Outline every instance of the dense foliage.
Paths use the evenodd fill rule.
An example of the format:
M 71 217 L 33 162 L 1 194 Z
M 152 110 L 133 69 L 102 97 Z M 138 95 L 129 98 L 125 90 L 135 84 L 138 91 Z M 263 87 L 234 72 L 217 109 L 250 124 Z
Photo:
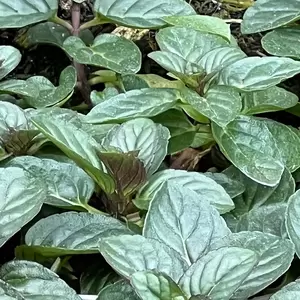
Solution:
M 94 0 L 94 19 L 80 25 L 80 10 L 85 0 L 74 0 L 71 9 L 72 23 L 58 17 L 59 0 L 0 0 L 0 29 L 11 30 L 19 29 L 16 39 L 19 46 L 0 45 L 0 246 L 4 247 L 17 238 L 13 261 L 3 261 L 0 270 L 0 299 L 86 299 L 89 294 L 100 300 L 189 300 L 246 300 L 261 292 L 270 294 L 264 299 L 279 300 L 297 299 L 300 295 L 300 284 L 290 272 L 291 264 L 300 257 L 300 193 L 295 185 L 300 179 L 300 135 L 298 129 L 266 117 L 269 112 L 289 111 L 297 115 L 298 96 L 281 86 L 282 82 L 300 73 L 298 24 L 300 6 L 299 1 L 258 0 L 246 11 L 241 27 L 244 34 L 271 30 L 262 39 L 263 48 L 272 56 L 248 56 L 240 49 L 228 23 L 218 17 L 198 15 L 191 5 L 182 0 Z M 39 44 L 50 44 L 61 48 L 70 60 L 70 65 L 63 69 L 55 86 L 50 79 L 37 74 L 26 79 L 15 78 L 14 71 L 22 59 L 21 51 Z M 92 28 L 112 24 L 141 32 L 154 30 L 156 43 L 148 57 L 165 71 L 166 76 L 142 73 L 143 53 L 134 41 L 116 33 L 95 33 Z M 187 149 L 198 149 L 202 156 L 217 148 L 227 167 L 199 172 L 191 170 L 188 165 L 179 170 L 168 165 L 168 159 Z

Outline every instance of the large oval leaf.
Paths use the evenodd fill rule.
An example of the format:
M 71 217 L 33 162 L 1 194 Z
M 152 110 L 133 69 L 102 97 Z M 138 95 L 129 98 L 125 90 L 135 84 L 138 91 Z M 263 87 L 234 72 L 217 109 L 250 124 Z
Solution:
M 243 99 L 243 109 L 241 113 L 251 115 L 269 112 L 284 110 L 294 106 L 298 103 L 298 96 L 280 87 L 275 86 L 265 90 L 253 92 L 245 93 L 242 95 Z
M 98 18 L 100 22 L 110 20 L 115 23 L 129 27 L 144 28 L 158 28 L 167 24 L 163 19 L 164 17 L 176 15 L 187 15 L 196 14 L 190 5 L 181 0 L 106 0 L 95 0 L 94 9 L 98 14 Z
M 270 234 L 258 232 L 249 232 L 245 231 L 245 232 L 236 233 L 229 235 L 221 240 L 217 241 L 215 245 L 212 246 L 212 249 L 223 249 L 227 247 L 240 247 L 254 251 L 259 257 L 259 261 L 247 278 L 237 290 L 231 299 L 237 300 L 246 299 L 262 290 L 276 280 L 288 270 L 294 257 L 295 247 L 289 240 L 280 238 Z
M 109 131 L 103 142 L 104 146 L 112 146 L 117 148 L 126 153 L 127 152 L 138 150 L 138 157 L 143 163 L 148 175 L 149 176 L 157 170 L 164 159 L 167 153 L 168 141 L 170 137 L 169 129 L 159 124 L 155 124 L 152 120 L 148 119 L 139 118 L 124 123 L 120 126 Z
M 211 16 L 201 15 L 192 15 L 188 16 L 181 15 L 177 16 L 164 17 L 164 19 L 168 24 L 186 27 L 202 32 L 205 32 L 222 36 L 229 41 L 231 40 L 230 26 L 220 18 Z
M 58 0 L 23 0 L 13 1 L 8 4 L 6 0 L 0 0 L 0 28 L 17 28 L 24 27 L 30 24 L 36 23 L 47 20 L 53 17 L 56 13 L 58 9 Z
M 5 264 L 0 268 L 0 278 L 17 290 L 20 294 L 24 295 L 24 299 L 29 300 L 40 299 L 55 300 L 59 299 L 74 300 L 81 300 L 81 299 L 72 288 L 71 288 L 55 273 L 46 268 L 41 265 L 34 262 L 14 260 Z
M 217 83 L 221 85 L 227 85 L 232 86 L 244 91 L 251 91 L 262 90 L 275 85 L 299 73 L 300 73 L 300 62 L 294 60 L 289 58 L 271 57 L 247 57 L 236 62 L 226 67 L 220 71 L 218 78 Z
M 98 253 L 98 242 L 100 238 L 113 235 L 124 234 L 130 234 L 131 232 L 126 226 L 116 219 L 112 217 L 96 214 L 69 212 L 60 214 L 56 214 L 40 220 L 31 227 L 26 234 L 25 238 L 25 242 L 32 250 L 45 256 L 54 257 L 71 254 Z
M 47 188 L 44 182 L 36 176 L 34 176 L 30 173 L 16 167 L 10 167 L 6 168 L 0 168 L 0 245 L 1 246 L 11 237 L 36 216 L 40 210 L 42 205 L 46 199 Z
M 0 80 L 2 79 L 8 74 L 18 65 L 21 60 L 21 54 L 19 50 L 11 46 L 0 46 Z
M 93 178 L 100 187 L 108 193 L 112 193 L 114 190 L 114 182 L 112 178 L 102 170 L 102 166 L 97 154 L 97 150 L 100 150 L 100 145 L 87 133 L 72 123 L 64 116 L 59 117 L 59 115 L 51 117 L 46 114 L 32 116 L 31 120 L 34 125 L 51 141 L 67 155 L 72 159 Z
M 118 73 L 136 73 L 140 70 L 141 64 L 141 53 L 138 47 L 131 41 L 125 38 L 110 34 L 102 34 L 96 37 L 92 45 L 88 48 L 85 44 L 79 37 L 72 36 L 66 39 L 63 44 L 63 47 L 66 52 L 79 63 L 84 64 L 92 65 L 105 68 L 110 69 Z
M 300 2 L 297 0 L 286 0 L 283 2 L 275 0 L 261 0 L 254 2 L 254 5 L 247 9 L 244 15 L 242 24 L 241 25 L 241 30 L 244 34 L 248 34 L 253 33 L 270 30 L 290 23 L 296 21 L 300 18 Z
M 180 280 L 180 286 L 185 293 L 189 296 L 196 295 L 208 295 L 211 299 L 218 300 L 227 300 L 232 299 L 231 296 L 251 272 L 257 263 L 258 259 L 256 252 L 251 250 L 235 247 L 225 247 L 217 250 L 211 251 L 206 255 L 202 257 L 188 269 Z
M 278 56 L 290 57 L 296 59 L 300 59 L 299 41 L 300 27 L 293 27 L 291 28 L 280 28 L 268 33 L 262 38 L 261 42 L 264 49 L 269 53 L 273 55 Z
M 242 116 L 238 116 L 235 120 L 228 124 L 226 128 L 223 129 L 215 124 L 213 124 L 212 128 L 214 136 L 224 155 L 239 169 L 246 175 L 259 183 L 270 186 L 275 186 L 279 182 L 284 169 L 284 165 L 279 151 L 277 147 L 276 141 L 265 123 L 252 117 Z
M 174 281 L 178 281 L 188 266 L 186 263 L 177 252 L 157 240 L 149 239 L 139 235 L 120 235 L 120 236 L 104 238 L 100 240 L 100 252 L 108 263 L 120 274 L 125 277 L 130 278 L 132 274 L 138 271 L 144 271 L 156 269 L 159 272 L 167 273 Z
M 97 105 L 88 113 L 84 119 L 84 122 L 95 124 L 113 122 L 119 122 L 139 117 L 152 117 L 166 111 L 174 106 L 180 94 L 174 89 L 154 88 L 144 88 L 146 89 L 132 90 L 115 96 L 108 99 L 106 99 Z
M 209 198 L 201 197 L 187 187 L 183 187 L 174 182 L 165 182 L 155 195 L 152 201 L 144 223 L 143 234 L 146 237 L 158 240 L 177 251 L 186 261 L 190 265 L 196 261 L 200 257 L 207 252 L 207 249 L 211 243 L 227 235 L 231 232 L 227 227 L 225 222 L 220 216 L 216 209 L 208 204 Z
M 234 208 L 234 204 L 229 196 L 223 188 L 213 180 L 209 178 L 203 174 L 196 172 L 189 172 L 182 170 L 178 170 L 168 169 L 166 170 L 160 171 L 150 177 L 148 183 L 141 188 L 138 193 L 134 201 L 135 205 L 141 209 L 146 210 L 149 208 L 150 203 L 166 181 L 188 188 L 195 192 L 202 198 L 207 201 L 217 209 L 221 213 L 227 212 Z
M 22 168 L 34 174 L 38 174 L 38 176 L 44 180 L 48 188 L 48 194 L 45 203 L 51 205 L 69 208 L 85 209 L 89 210 L 88 202 L 93 194 L 95 186 L 94 181 L 80 168 L 76 165 L 72 163 L 59 162 L 53 159 L 42 159 L 31 156 L 20 156 L 9 161 L 5 166 L 12 166 Z
M 186 296 L 177 285 L 173 280 L 166 275 L 159 273 L 151 271 L 145 271 L 143 272 L 137 272 L 132 275 L 131 279 L 131 283 L 137 293 L 141 299 L 146 300 L 187 300 Z

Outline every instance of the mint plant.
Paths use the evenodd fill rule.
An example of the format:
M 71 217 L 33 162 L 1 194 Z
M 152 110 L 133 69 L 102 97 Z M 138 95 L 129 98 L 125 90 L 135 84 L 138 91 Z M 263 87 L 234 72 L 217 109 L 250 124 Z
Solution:
M 14 46 L 0 46 L 0 251 L 13 244 L 14 258 L 0 262 L 0 299 L 92 299 L 107 300 L 114 299 L 213 300 L 250 299 L 286 276 L 296 254 L 300 255 L 298 193 L 296 186 L 299 176 L 300 139 L 298 129 L 267 118 L 261 114 L 294 108 L 299 97 L 277 85 L 300 72 L 300 62 L 289 57 L 249 57 L 239 48 L 227 22 L 215 17 L 198 15 L 191 5 L 181 0 L 95 0 L 93 4 L 94 18 L 81 23 L 81 9 L 85 1 L 71 0 L 71 21 L 58 17 L 58 0 L 22 0 L 11 3 L 0 0 L 0 28 L 6 30 L 22 28 L 17 32 Z M 20 52 L 39 44 L 50 44 L 61 48 L 70 60 L 70 65 L 64 67 L 55 86 L 50 79 L 36 74 L 26 79 L 15 79 L 13 72 L 23 58 Z M 201 172 L 173 169 L 168 166 L 168 158 L 189 148 L 200 149 L 200 154 L 209 153 L 212 147 L 218 148 L 231 165 L 223 170 Z M 130 29 L 155 31 L 156 49 L 147 56 L 165 71 L 166 76 L 140 73 L 144 56 L 135 42 L 114 32 L 94 35 L 94 27 L 112 24 Z M 288 299 L 298 293 L 298 280 L 272 295 L 271 299 Z M 233 6 L 244 5 L 239 1 L 226 1 Z M 257 1 L 250 11 L 264 1 Z

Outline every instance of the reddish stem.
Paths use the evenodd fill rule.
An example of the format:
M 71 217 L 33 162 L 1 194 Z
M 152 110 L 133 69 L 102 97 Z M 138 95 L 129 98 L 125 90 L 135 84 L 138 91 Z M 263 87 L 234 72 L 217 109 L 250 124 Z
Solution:
M 85 66 L 74 61 L 73 64 L 77 71 L 77 79 L 78 81 L 77 86 L 83 98 L 85 103 L 90 106 L 92 105 L 90 97 L 90 94 L 91 90 L 89 85 L 88 82 L 85 70 Z M 80 30 L 80 26 L 81 8 L 80 4 L 73 1 L 71 12 L 72 24 L 73 28 L 71 32 L 73 36 L 79 36 Z

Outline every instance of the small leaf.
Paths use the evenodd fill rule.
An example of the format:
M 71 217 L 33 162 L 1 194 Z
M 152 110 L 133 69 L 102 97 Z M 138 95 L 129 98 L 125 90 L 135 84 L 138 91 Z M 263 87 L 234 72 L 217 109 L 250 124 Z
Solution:
M 123 87 L 125 91 L 135 90 L 146 89 L 144 88 L 149 88 L 149 86 L 145 80 L 139 76 L 138 76 L 135 74 L 128 74 L 124 75 L 121 75 L 121 79 Z
M 46 199 L 46 193 L 47 189 L 43 181 L 39 178 L 19 168 L 13 167 L 6 168 L 0 168 L 0 190 L 2 202 L 0 205 L 0 247 L 25 225 L 37 215 L 41 208 L 43 203 Z
M 238 91 L 232 87 L 224 86 L 214 86 L 209 89 L 207 93 L 202 97 L 196 92 L 189 89 L 184 89 L 182 92 L 183 100 L 188 103 L 196 110 L 200 113 L 209 118 L 221 127 L 225 127 L 229 123 L 235 119 L 240 112 L 242 108 L 242 100 Z
M 271 296 L 270 300 L 294 300 L 300 297 L 300 281 L 299 279 L 286 285 L 277 292 Z
M 206 172 L 202 174 L 212 179 L 217 183 L 222 186 L 228 195 L 232 198 L 234 198 L 241 194 L 245 191 L 245 185 L 241 182 L 237 180 L 235 180 L 231 178 L 227 175 L 223 173 Z
M 111 175 L 116 181 L 116 185 L 118 190 L 121 195 L 128 196 L 134 192 L 145 182 L 146 178 L 146 171 L 144 167 L 142 162 L 137 158 L 137 153 L 130 152 L 128 153 L 98 153 L 99 156 Z
M 42 178 L 47 186 L 48 194 L 45 203 L 56 206 L 72 208 L 77 206 L 80 209 L 87 209 L 87 204 L 93 194 L 95 187 L 94 181 L 80 168 L 76 164 L 60 162 L 52 159 L 42 159 L 31 156 L 22 156 L 14 158 L 6 163 L 5 167 L 17 167 L 22 168 L 34 174 L 38 174 L 40 178 Z
M 103 143 L 106 146 L 110 146 L 118 148 L 123 152 L 138 151 L 138 157 L 143 163 L 148 175 L 149 176 L 157 170 L 164 159 L 167 153 L 168 139 L 169 141 L 170 135 L 169 131 L 167 128 L 148 119 L 139 118 L 124 123 L 116 129 L 114 128 L 108 133 Z
M 230 233 L 224 221 L 215 208 L 209 205 L 207 198 L 202 198 L 189 188 L 180 186 L 176 181 L 172 183 L 167 181 L 162 186 L 156 194 L 151 202 L 148 213 L 146 217 L 143 231 L 143 235 L 148 238 L 153 238 L 163 243 L 177 251 L 186 261 L 189 265 L 197 261 L 199 257 L 206 253 L 210 244 Z
M 11 46 L 0 46 L 0 80 L 2 79 L 8 74 L 18 65 L 21 60 L 21 54 L 18 49 L 15 48 Z
M 51 141 L 69 157 L 73 160 L 94 179 L 99 186 L 108 193 L 112 193 L 114 190 L 114 182 L 112 178 L 102 170 L 102 165 L 96 154 L 96 150 L 102 147 L 87 133 L 63 117 L 59 118 L 58 116 L 50 118 L 46 113 L 45 115 L 38 115 L 31 118 L 31 120 L 36 127 Z
M 299 9 L 299 2 L 292 0 L 285 1 L 284 6 L 281 2 L 274 0 L 262 0 L 253 3 L 255 4 L 246 10 L 244 15 L 242 24 L 241 25 L 241 29 L 242 33 L 247 34 L 270 30 L 296 21 L 300 18 Z
M 72 288 L 69 287 L 63 280 L 58 277 L 58 275 L 46 268 L 34 262 L 23 261 L 14 260 L 3 265 L 0 269 L 0 278 L 9 284 L 20 293 L 24 295 L 24 299 L 29 300 L 44 298 L 50 300 L 62 299 L 71 300 L 79 300 L 81 299 Z
M 263 47 L 265 51 L 266 51 L 270 54 L 277 56 L 290 57 L 296 59 L 300 59 L 300 52 L 298 48 L 300 31 L 298 26 L 288 28 L 279 28 L 264 35 L 261 41 Z M 281 42 L 284 41 L 284 43 Z
M 26 97 L 24 98 L 29 105 L 36 108 L 46 107 L 55 105 L 64 100 L 71 94 L 72 94 L 76 84 L 77 80 L 77 75 L 76 70 L 73 66 L 69 66 L 63 70 L 60 76 L 59 81 L 59 86 L 55 87 L 47 78 L 40 76 L 34 76 L 29 78 L 26 82 L 30 84 L 36 85 L 39 91 L 37 97 Z
M 215 48 L 204 54 L 200 60 L 198 64 L 205 70 L 207 74 L 215 73 L 232 64 L 233 63 L 246 57 L 245 53 L 244 53 L 239 49 L 234 47 L 224 46 L 222 47 Z
M 88 48 L 85 44 L 79 37 L 72 36 L 66 39 L 63 44 L 63 47 L 66 52 L 80 64 L 87 64 L 110 69 L 118 73 L 136 73 L 140 70 L 141 64 L 141 53 L 138 47 L 131 41 L 125 38 L 110 34 L 102 34 L 96 37 L 92 45 Z
M 15 94 L 20 96 L 31 97 L 37 97 L 38 95 L 38 90 L 37 86 L 34 85 L 23 80 L 13 79 L 9 79 L 11 80 L 6 80 L 1 82 L 0 85 L 0 92 L 2 93 Z
M 289 58 L 271 57 L 247 57 L 236 62 L 228 66 L 221 70 L 218 76 L 217 84 L 232 86 L 247 92 L 261 90 L 274 86 L 287 79 L 299 73 L 300 73 L 300 63 Z
M 98 242 L 101 237 L 123 234 L 131 234 L 131 231 L 126 228 L 126 226 L 116 219 L 112 217 L 97 214 L 85 213 L 68 212 L 60 214 L 56 214 L 40 220 L 31 227 L 26 234 L 25 239 L 26 246 L 19 246 L 19 248 L 23 247 L 26 248 L 30 247 L 33 251 L 47 257 L 56 257 L 64 255 L 85 254 L 94 253 L 98 253 Z
M 113 284 L 109 285 L 103 289 L 102 289 L 97 298 L 97 300 L 138 300 L 140 299 L 136 294 L 134 290 L 130 284 L 125 280 L 121 280 Z
M 246 299 L 262 290 L 278 279 L 281 276 L 288 270 L 294 257 L 294 251 L 295 253 L 294 245 L 289 240 L 280 238 L 270 234 L 258 232 L 249 232 L 234 233 L 229 235 L 221 240 L 217 241 L 215 245 L 212 246 L 212 249 L 225 249 L 228 247 L 238 247 L 255 251 L 258 256 L 259 260 L 258 264 L 253 269 L 251 273 L 237 290 L 231 299 Z
M 206 200 L 212 205 L 221 213 L 227 212 L 234 208 L 233 202 L 229 196 L 222 187 L 213 180 L 209 178 L 203 174 L 196 172 L 188 172 L 183 170 L 179 170 L 167 169 L 156 173 L 150 177 L 148 183 L 140 189 L 134 201 L 135 205 L 141 209 L 147 210 L 151 201 L 156 197 L 156 193 L 161 189 L 163 184 L 167 181 L 190 189 Z
M 134 90 L 114 96 L 98 104 L 88 113 L 84 119 L 84 122 L 95 124 L 113 122 L 120 122 L 138 117 L 153 117 L 171 108 L 176 104 L 179 94 L 176 89 L 152 88 L 146 88 L 148 89 Z
M 113 22 L 127 27 L 144 28 L 148 29 L 153 28 L 153 29 L 165 26 L 166 24 L 164 17 L 176 15 L 187 15 L 196 14 L 190 5 L 181 0 L 131 0 L 126 0 L 126 7 L 123 0 L 96 0 L 94 6 L 94 10 L 98 13 L 97 17 L 101 23 L 102 19 L 107 22 L 107 19 Z
M 284 110 L 294 106 L 298 103 L 298 96 L 280 87 L 275 86 L 265 90 L 247 93 L 243 93 L 243 109 L 241 113 L 251 115 L 269 112 Z
M 168 24 L 180 26 L 189 28 L 194 29 L 201 32 L 205 32 L 218 35 L 230 41 L 231 37 L 230 26 L 221 19 L 216 17 L 203 15 L 194 15 L 186 16 L 182 15 L 180 16 L 175 16 L 165 17 L 164 19 Z
M 142 272 L 137 272 L 132 275 L 131 279 L 131 283 L 137 293 L 141 299 L 146 300 L 188 300 L 184 294 L 174 281 L 166 275 L 150 271 L 144 271 Z
M 191 145 L 194 139 L 196 132 L 196 128 L 190 121 L 186 115 L 182 110 L 176 109 L 170 109 L 170 110 L 151 118 L 155 123 L 158 123 L 168 128 L 170 132 L 171 136 L 168 146 L 168 153 L 174 153 L 183 150 Z
M 251 272 L 259 260 L 255 251 L 236 247 L 230 247 L 222 248 L 210 252 L 201 258 L 189 268 L 180 280 L 180 286 L 185 293 L 189 296 L 198 294 L 207 295 L 215 300 L 227 300 L 231 299 L 232 295 Z
M 174 281 L 178 281 L 182 274 L 183 274 L 187 267 L 185 262 L 177 252 L 156 240 L 146 238 L 139 235 L 122 235 L 115 237 L 109 237 L 100 240 L 100 251 L 106 260 L 118 273 L 127 278 L 130 278 L 136 271 L 144 271 L 156 269 L 159 272 L 167 273 Z
M 42 0 L 44 1 L 36 0 L 31 0 L 30 2 L 25 0 L 14 1 L 9 4 L 4 0 L 0 0 L 0 28 L 17 28 L 24 27 L 31 24 L 36 23 L 47 20 L 53 17 L 56 13 L 58 9 L 58 0 Z
M 277 147 L 276 141 L 265 123 L 253 117 L 240 116 L 230 123 L 223 129 L 215 124 L 213 122 L 212 126 L 213 134 L 224 155 L 239 169 L 247 176 L 261 184 L 269 186 L 275 186 L 279 182 L 284 169 L 284 165 L 279 151 Z

